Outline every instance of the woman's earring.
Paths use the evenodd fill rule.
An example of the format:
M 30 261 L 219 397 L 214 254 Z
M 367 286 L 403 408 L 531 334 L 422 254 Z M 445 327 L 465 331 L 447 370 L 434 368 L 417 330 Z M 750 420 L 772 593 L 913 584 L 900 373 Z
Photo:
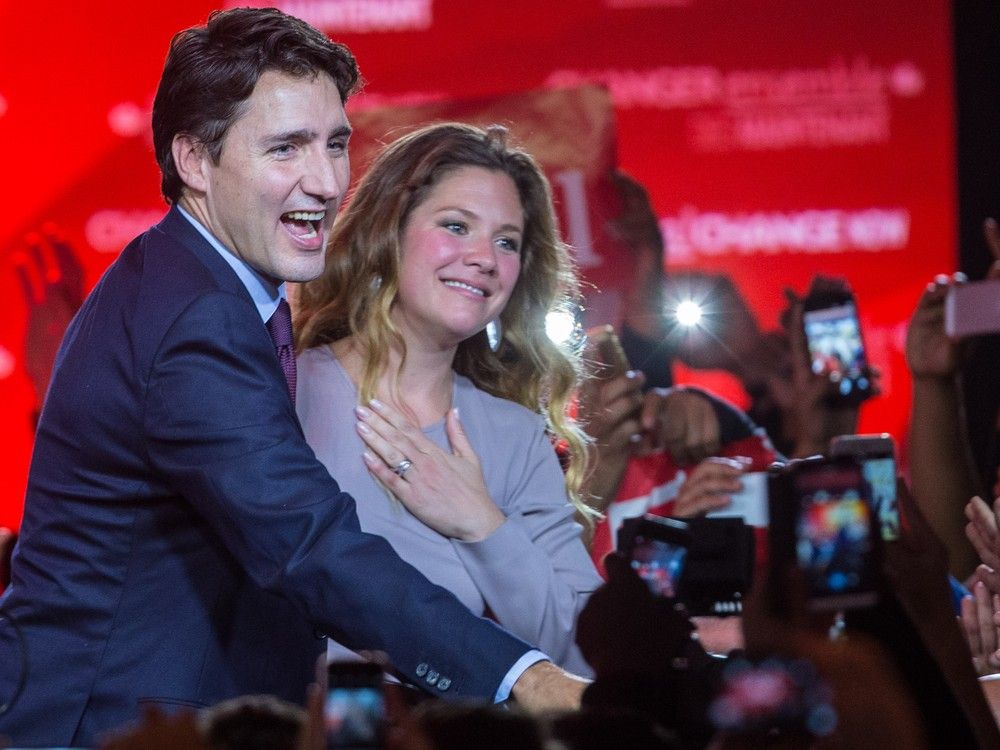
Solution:
M 369 286 L 372 292 L 376 291 L 380 288 L 382 283 L 382 279 L 381 275 L 376 274 L 371 280 Z
M 502 326 L 499 316 L 490 321 L 486 327 L 486 333 L 490 349 L 495 352 L 498 350 L 502 337 Z

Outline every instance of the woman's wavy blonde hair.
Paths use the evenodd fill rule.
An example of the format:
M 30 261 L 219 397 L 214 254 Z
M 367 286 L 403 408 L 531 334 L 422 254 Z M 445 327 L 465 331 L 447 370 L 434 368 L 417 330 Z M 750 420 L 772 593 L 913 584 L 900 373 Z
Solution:
M 484 129 L 457 123 L 443 123 L 420 128 L 391 143 L 377 156 L 353 192 L 349 205 L 337 220 L 331 233 L 324 274 L 300 288 L 297 326 L 299 350 L 324 345 L 351 335 L 367 354 L 359 391 L 362 404 L 373 397 L 377 381 L 388 365 L 390 348 L 397 349 L 405 362 L 406 346 L 390 315 L 397 296 L 402 236 L 409 216 L 443 177 L 461 167 L 474 166 L 508 175 L 517 188 L 524 214 L 520 275 L 500 319 L 502 337 L 495 351 L 490 347 L 485 329 L 459 344 L 453 367 L 484 391 L 515 402 L 544 415 L 549 431 L 568 452 L 567 489 L 580 517 L 589 520 L 594 514 L 580 499 L 580 488 L 586 471 L 588 438 L 566 411 L 583 371 L 579 352 L 567 351 L 553 344 L 544 330 L 548 312 L 568 308 L 579 301 L 579 282 L 567 246 L 559 239 L 549 183 L 534 159 L 527 152 L 507 146 L 507 130 L 499 125 Z

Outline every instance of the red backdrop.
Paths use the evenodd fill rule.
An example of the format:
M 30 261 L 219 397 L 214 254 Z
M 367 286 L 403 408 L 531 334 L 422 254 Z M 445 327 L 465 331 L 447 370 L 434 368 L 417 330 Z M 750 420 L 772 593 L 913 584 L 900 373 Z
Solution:
M 846 0 L 822 5 L 789 0 L 564 0 L 480 4 L 448 0 L 287 0 L 277 5 L 314 23 L 355 50 L 369 86 L 349 109 L 361 123 L 373 106 L 401 107 L 491 97 L 494 119 L 511 123 L 533 145 L 565 118 L 559 106 L 526 125 L 516 123 L 527 99 L 514 93 L 601 83 L 610 94 L 608 125 L 597 142 L 574 136 L 584 150 L 573 156 L 582 172 L 615 162 L 647 187 L 669 244 L 667 266 L 729 272 L 765 327 L 775 326 L 784 285 L 803 290 L 815 272 L 846 276 L 857 293 L 871 357 L 883 371 L 883 396 L 864 406 L 861 428 L 904 435 L 909 394 L 901 348 L 907 318 L 923 285 L 936 272 L 955 268 L 953 121 L 949 4 L 943 0 Z M 29 4 L 0 1 L 0 200 L 0 289 L 6 313 L 0 323 L 0 398 L 5 449 L 0 460 L 0 525 L 18 525 L 29 457 L 35 393 L 26 369 L 27 306 L 18 267 L 24 268 L 25 235 L 49 220 L 59 226 L 79 254 L 87 289 L 125 243 L 164 211 L 148 134 L 148 110 L 169 39 L 180 28 L 202 22 L 219 3 L 191 0 L 160 4 L 110 2 Z M 603 288 L 612 289 L 622 269 L 613 252 L 587 271 Z M 683 373 L 741 399 L 735 385 L 722 376 Z M 52 280 L 41 274 L 27 277 L 38 296 Z M 557 186 L 565 207 L 570 181 Z

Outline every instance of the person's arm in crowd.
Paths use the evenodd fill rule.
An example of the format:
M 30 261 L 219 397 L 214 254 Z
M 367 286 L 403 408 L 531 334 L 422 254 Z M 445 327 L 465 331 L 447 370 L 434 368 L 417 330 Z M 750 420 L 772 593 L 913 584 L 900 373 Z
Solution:
M 837 397 L 838 381 L 827 372 L 816 373 L 811 369 L 803 322 L 804 300 L 791 290 L 785 289 L 788 305 L 783 318 L 787 343 L 787 368 L 774 368 L 766 377 L 772 396 L 781 410 L 783 431 L 792 444 L 792 457 L 798 458 L 827 452 L 831 438 L 838 435 L 851 434 L 856 431 L 859 413 L 859 405 L 845 403 Z M 810 288 L 836 285 L 839 281 L 817 277 Z
M 631 371 L 611 378 L 589 378 L 580 390 L 578 419 L 593 441 L 590 447 L 590 465 L 581 492 L 589 506 L 603 513 L 617 494 L 629 459 L 640 431 L 640 409 L 643 403 L 642 387 L 645 379 L 641 372 Z
M 897 649 L 897 663 L 914 666 L 923 655 L 906 650 L 904 628 L 912 628 L 948 691 L 980 749 L 1000 747 L 1000 734 L 978 682 L 967 645 L 955 614 L 947 578 L 948 570 L 946 549 L 920 511 L 920 507 L 903 482 L 899 480 L 897 494 L 903 530 L 899 540 L 886 543 L 884 570 L 893 598 L 899 605 L 907 623 L 886 628 L 883 639 L 888 649 Z M 932 730 L 947 734 L 953 730 L 940 726 Z M 943 695 L 933 700 L 939 707 L 947 697 Z M 893 601 L 887 601 L 887 611 L 892 611 Z
M 37 232 L 32 232 L 26 237 L 24 248 L 12 254 L 12 261 L 24 295 L 27 317 L 23 355 L 25 371 L 32 385 L 35 395 L 33 419 L 36 422 L 46 395 L 54 361 L 67 326 L 83 302 L 84 294 L 84 281 L 83 268 L 75 251 L 55 225 L 49 222 Z
M 667 450 L 679 466 L 701 461 L 717 452 L 721 446 L 720 406 L 704 392 L 695 388 L 678 387 L 666 389 L 656 388 L 641 394 L 643 375 L 637 372 L 631 372 L 606 380 L 593 379 L 580 393 L 580 420 L 588 434 L 594 438 L 591 469 L 582 489 L 587 502 L 596 510 L 604 512 L 614 499 L 621 484 L 630 456 L 647 454 L 659 450 Z
M 959 352 L 957 344 L 949 339 L 944 332 L 944 303 L 949 288 L 956 281 L 946 276 L 938 276 L 924 291 L 911 320 L 907 333 L 906 354 L 913 381 L 913 396 L 909 436 L 912 491 L 922 512 L 947 549 L 952 573 L 962 580 L 972 572 L 978 561 L 965 532 L 966 519 L 960 510 L 970 497 L 979 493 L 965 431 L 959 382 L 957 376 Z
M 636 451 L 641 454 L 664 449 L 669 453 L 677 465 L 686 465 L 699 462 L 718 453 L 724 441 L 724 422 L 729 416 L 730 406 L 697 387 L 676 386 L 668 389 L 653 389 L 645 394 L 640 417 L 641 432 Z

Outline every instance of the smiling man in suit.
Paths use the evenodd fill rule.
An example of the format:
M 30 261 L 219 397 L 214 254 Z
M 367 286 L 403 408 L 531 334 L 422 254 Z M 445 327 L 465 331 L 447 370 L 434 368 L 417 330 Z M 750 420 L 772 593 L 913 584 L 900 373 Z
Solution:
M 294 372 L 283 366 L 271 335 L 273 316 L 287 316 L 283 282 L 311 280 L 322 271 L 327 233 L 348 183 L 349 124 L 343 106 L 359 81 L 352 54 L 303 22 L 271 9 L 241 9 L 213 14 L 206 26 L 182 31 L 173 41 L 153 106 L 154 145 L 170 210 L 164 220 L 129 244 L 93 290 L 66 333 L 39 423 L 21 532 L 0 620 L 0 703 L 12 703 L 0 719 L 0 733 L 23 745 L 90 745 L 100 732 L 137 717 L 143 704 L 198 707 L 244 693 L 270 693 L 301 703 L 325 632 L 353 648 L 385 651 L 401 676 L 443 698 L 501 700 L 511 693 L 530 708 L 577 706 L 584 685 L 487 620 L 472 616 L 460 603 L 400 560 L 383 539 L 360 532 L 353 503 L 306 446 L 294 412 Z

